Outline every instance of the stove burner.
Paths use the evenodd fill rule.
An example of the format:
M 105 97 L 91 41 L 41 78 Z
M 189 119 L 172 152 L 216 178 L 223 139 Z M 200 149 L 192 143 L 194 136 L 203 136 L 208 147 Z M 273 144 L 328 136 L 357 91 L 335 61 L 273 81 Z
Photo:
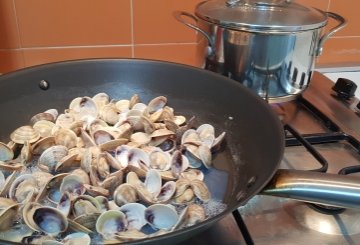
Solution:
M 347 235 L 360 234 L 360 213 L 356 210 L 344 210 L 342 213 L 329 215 L 328 213 L 324 213 L 320 212 L 316 209 L 311 208 L 305 204 L 300 204 L 294 207 L 289 207 L 288 212 L 293 215 L 296 220 L 303 226 L 322 233 L 334 235 Z

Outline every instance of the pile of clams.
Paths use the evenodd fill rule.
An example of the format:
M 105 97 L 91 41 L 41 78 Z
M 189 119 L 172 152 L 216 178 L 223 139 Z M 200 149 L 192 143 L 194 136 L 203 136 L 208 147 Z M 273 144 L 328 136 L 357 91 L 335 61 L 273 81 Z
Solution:
M 178 229 L 191 226 L 209 217 L 202 205 L 211 199 L 211 194 L 204 180 L 203 170 L 212 166 L 212 154 L 218 150 L 225 136 L 224 132 L 216 136 L 214 126 L 206 124 L 195 127 L 194 117 L 188 120 L 183 116 L 174 114 L 173 108 L 167 106 L 167 98 L 163 96 L 156 97 L 147 104 L 141 103 L 137 95 L 132 96 L 129 100 L 111 100 L 107 94 L 100 93 L 92 97 L 81 97 L 73 99 L 68 108 L 60 115 L 56 109 L 50 109 L 33 116 L 28 124 L 18 128 L 12 132 L 8 143 L 0 143 L 0 239 L 30 244 L 66 244 L 117 243 L 156 236 Z

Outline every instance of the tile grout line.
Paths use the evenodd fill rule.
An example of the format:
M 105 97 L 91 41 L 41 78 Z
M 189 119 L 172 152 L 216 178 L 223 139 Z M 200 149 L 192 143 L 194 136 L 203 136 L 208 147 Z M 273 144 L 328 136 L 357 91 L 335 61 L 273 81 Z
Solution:
M 25 55 L 22 48 L 22 39 L 21 39 L 19 23 L 18 18 L 16 7 L 15 0 L 12 0 L 14 13 L 15 13 L 15 18 L 17 30 L 19 45 L 20 46 L 18 50 L 22 51 L 21 52 L 21 57 L 22 55 L 23 64 L 21 64 L 25 67 L 26 67 L 25 56 Z
M 328 0 L 327 11 L 329 11 L 330 10 L 331 0 Z
M 14 50 L 12 51 L 28 50 L 32 50 L 51 49 L 62 49 L 81 48 L 112 48 L 121 47 L 150 46 L 164 46 L 183 45 L 190 45 L 199 44 L 196 42 L 192 42 L 194 43 L 165 43 L 145 44 L 121 44 L 101 45 L 89 45 L 69 46 L 61 46 L 41 47 L 31 47 L 19 48 L 1 49 L 0 47 L 0 51 L 7 51 Z
M 131 37 L 131 52 L 132 58 L 135 58 L 135 53 L 134 48 L 135 50 L 134 43 L 134 15 L 133 0 L 130 0 L 130 23 L 131 27 L 130 25 Z

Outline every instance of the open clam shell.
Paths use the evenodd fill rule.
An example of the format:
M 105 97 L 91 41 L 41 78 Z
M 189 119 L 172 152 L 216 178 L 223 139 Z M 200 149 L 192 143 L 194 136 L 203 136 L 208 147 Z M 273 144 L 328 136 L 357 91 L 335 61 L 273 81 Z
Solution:
M 99 217 L 96 223 L 96 231 L 99 233 L 106 239 L 113 238 L 116 233 L 127 230 L 126 229 L 128 224 L 126 217 L 126 216 L 123 212 L 116 210 L 108 210 L 110 211 L 103 212 Z
M 43 168 L 42 169 L 48 172 L 50 172 L 54 171 L 56 166 L 60 161 L 63 158 L 68 154 L 68 150 L 65 146 L 59 145 L 55 145 L 45 150 L 41 155 L 38 160 L 38 166 Z
M 122 211 L 126 216 L 128 223 L 127 229 L 132 229 L 141 230 L 143 226 L 145 226 L 147 222 L 145 219 L 145 213 L 146 207 L 143 205 L 139 203 L 129 203 L 120 207 L 120 211 Z
M 23 209 L 23 215 L 25 223 L 32 229 L 36 231 L 40 231 L 52 236 L 55 236 L 62 232 L 66 230 L 68 226 L 68 222 L 67 219 L 62 212 L 55 208 L 49 207 L 44 207 L 38 204 L 34 203 L 27 203 Z
M 36 179 L 30 174 L 25 174 L 17 177 L 13 182 L 10 187 L 9 192 L 9 197 L 13 200 L 19 203 L 21 203 L 25 201 L 29 201 L 36 193 L 37 195 L 38 188 Z
M 148 223 L 154 228 L 157 229 L 161 229 L 170 230 L 178 221 L 179 217 L 174 207 L 169 205 L 159 204 L 155 204 L 150 206 L 145 210 L 145 218 Z
M 152 169 L 156 169 L 160 171 L 166 171 L 170 169 L 171 165 L 171 155 L 167 152 L 162 151 L 160 148 L 156 148 L 156 149 L 150 152 L 149 155 L 150 162 L 150 166 Z
M 0 143 L 0 161 L 7 161 L 13 159 L 14 155 L 14 154 L 11 148 L 7 145 L 1 142 Z

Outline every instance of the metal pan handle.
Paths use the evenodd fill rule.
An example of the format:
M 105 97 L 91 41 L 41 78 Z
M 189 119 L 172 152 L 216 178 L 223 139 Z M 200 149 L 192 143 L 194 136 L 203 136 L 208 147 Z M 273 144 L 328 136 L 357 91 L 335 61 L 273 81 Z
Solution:
M 190 18 L 197 23 L 199 21 L 198 18 L 190 13 L 183 11 L 175 11 L 174 13 L 174 17 L 180 22 L 189 27 L 199 32 L 203 35 L 204 35 L 208 42 L 210 48 L 208 56 L 209 55 L 211 55 L 214 51 L 214 44 L 212 38 L 208 35 L 209 34 L 197 26 L 186 21 L 183 17 L 185 16 Z
M 261 194 L 290 198 L 302 201 L 345 208 L 360 208 L 360 177 L 348 176 L 334 174 L 313 172 L 309 171 L 289 170 L 282 169 L 278 170 L 271 182 L 262 190 Z
M 319 41 L 317 50 L 316 51 L 316 56 L 317 56 L 321 55 L 325 41 L 331 36 L 344 27 L 347 23 L 346 19 L 339 15 L 335 13 L 331 12 L 324 12 L 328 15 L 327 16 L 332 18 L 338 22 L 338 25 L 333 28 L 327 33 L 322 36 Z

